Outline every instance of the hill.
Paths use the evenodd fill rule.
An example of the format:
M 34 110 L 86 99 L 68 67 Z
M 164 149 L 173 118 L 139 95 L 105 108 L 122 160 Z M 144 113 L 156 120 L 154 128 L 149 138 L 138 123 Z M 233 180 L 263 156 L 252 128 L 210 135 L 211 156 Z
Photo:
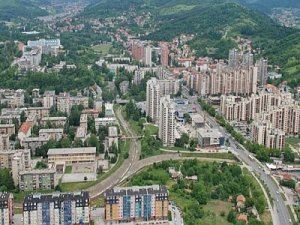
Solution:
M 183 10 L 165 15 L 160 12 L 167 12 L 170 8 L 169 6 L 160 8 L 158 17 L 161 22 L 160 26 L 157 30 L 146 37 L 145 38 L 153 40 L 170 40 L 174 37 L 182 33 L 189 34 L 197 34 L 194 40 L 190 43 L 193 48 L 197 50 L 199 55 L 209 55 L 216 58 L 223 58 L 227 56 L 228 50 L 236 45 L 232 39 L 238 35 L 241 36 L 249 37 L 254 41 L 254 45 L 264 48 L 265 44 L 271 44 L 295 32 L 293 29 L 283 27 L 278 25 L 265 15 L 232 2 L 218 3 L 219 1 L 208 1 L 203 4 L 195 5 L 191 10 Z
M 47 12 L 43 10 L 36 5 L 29 1 L 23 0 L 0 0 L 0 20 L 4 20 L 8 21 L 14 18 L 22 17 L 25 18 L 33 18 L 39 16 L 47 15 Z
M 160 41 L 164 40 L 169 41 L 173 38 L 183 33 L 188 34 L 196 34 L 194 39 L 189 43 L 199 56 L 210 56 L 216 58 L 227 58 L 229 49 L 236 46 L 233 37 L 240 36 L 250 38 L 253 42 L 253 46 L 261 48 L 263 56 L 269 58 L 270 63 L 281 66 L 285 75 L 285 79 L 292 81 L 300 74 L 300 57 L 299 53 L 300 49 L 300 31 L 295 29 L 283 27 L 274 22 L 269 16 L 254 9 L 259 6 L 261 11 L 266 11 L 273 7 L 285 6 L 286 7 L 293 6 L 295 7 L 300 6 L 300 1 L 296 0 L 99 0 L 86 9 L 85 14 L 92 17 L 101 17 L 114 16 L 126 12 L 131 8 L 135 8 L 137 12 L 142 11 L 149 11 L 153 14 L 152 24 L 156 26 L 156 30 L 142 38 L 147 39 Z
M 300 8 L 300 1 L 298 0 L 239 0 L 239 2 L 247 6 L 265 13 L 270 13 L 273 8 Z

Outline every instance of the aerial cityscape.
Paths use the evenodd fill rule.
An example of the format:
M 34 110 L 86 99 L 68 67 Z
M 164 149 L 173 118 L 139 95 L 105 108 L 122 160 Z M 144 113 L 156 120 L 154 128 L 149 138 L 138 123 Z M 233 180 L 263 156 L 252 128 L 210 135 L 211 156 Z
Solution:
M 73 0 L 0 0 L 0 225 L 216 225 L 300 225 L 300 0 Z

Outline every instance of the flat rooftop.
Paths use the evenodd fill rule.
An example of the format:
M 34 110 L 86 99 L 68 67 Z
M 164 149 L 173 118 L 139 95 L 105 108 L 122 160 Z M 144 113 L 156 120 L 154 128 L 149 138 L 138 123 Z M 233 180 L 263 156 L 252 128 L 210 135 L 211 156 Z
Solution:
M 51 155 L 68 154 L 78 154 L 83 153 L 96 154 L 96 147 L 84 147 L 82 148 L 57 148 L 49 149 L 47 154 L 48 156 Z

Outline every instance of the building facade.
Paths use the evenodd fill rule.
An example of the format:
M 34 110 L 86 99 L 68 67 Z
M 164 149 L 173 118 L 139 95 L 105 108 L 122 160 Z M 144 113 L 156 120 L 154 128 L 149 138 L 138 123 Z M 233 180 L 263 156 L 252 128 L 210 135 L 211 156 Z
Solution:
M 7 193 L 1 192 L 0 195 L 0 225 L 10 225 L 14 224 L 13 221 L 13 196 L 11 193 Z
M 169 95 L 167 96 L 163 97 L 160 99 L 160 103 L 159 124 L 159 138 L 162 140 L 163 146 L 173 146 L 175 142 L 175 107 L 174 102 L 172 102 Z
M 43 195 L 39 194 L 29 195 L 25 197 L 23 204 L 23 211 L 24 225 L 57 225 L 90 224 L 90 200 L 88 192 L 76 192 L 72 193 L 61 193 L 49 195 Z
M 96 148 L 94 147 L 83 147 L 81 148 L 61 148 L 49 149 L 47 154 L 48 156 L 48 163 L 50 164 L 54 164 L 63 162 L 67 165 L 71 165 L 77 163 L 91 163 L 95 162 L 96 152 Z
M 152 186 L 133 187 L 125 188 L 116 188 L 107 190 L 104 194 L 105 198 L 105 219 L 107 223 L 112 222 L 120 223 L 118 222 L 140 221 L 163 220 L 168 220 L 168 215 L 169 195 L 167 190 L 165 186 L 154 185 Z

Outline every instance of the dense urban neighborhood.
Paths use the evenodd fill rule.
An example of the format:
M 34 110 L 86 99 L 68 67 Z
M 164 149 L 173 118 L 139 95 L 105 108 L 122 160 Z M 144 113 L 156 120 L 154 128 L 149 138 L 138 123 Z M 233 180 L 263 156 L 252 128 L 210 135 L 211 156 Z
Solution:
M 150 225 L 154 224 L 175 225 L 272 225 L 299 224 L 300 212 L 300 35 L 299 27 L 300 3 L 296 1 L 205 0 L 201 1 L 175 0 L 110 0 L 28 0 L 0 1 L 0 225 L 71 225 L 80 224 L 103 225 Z

